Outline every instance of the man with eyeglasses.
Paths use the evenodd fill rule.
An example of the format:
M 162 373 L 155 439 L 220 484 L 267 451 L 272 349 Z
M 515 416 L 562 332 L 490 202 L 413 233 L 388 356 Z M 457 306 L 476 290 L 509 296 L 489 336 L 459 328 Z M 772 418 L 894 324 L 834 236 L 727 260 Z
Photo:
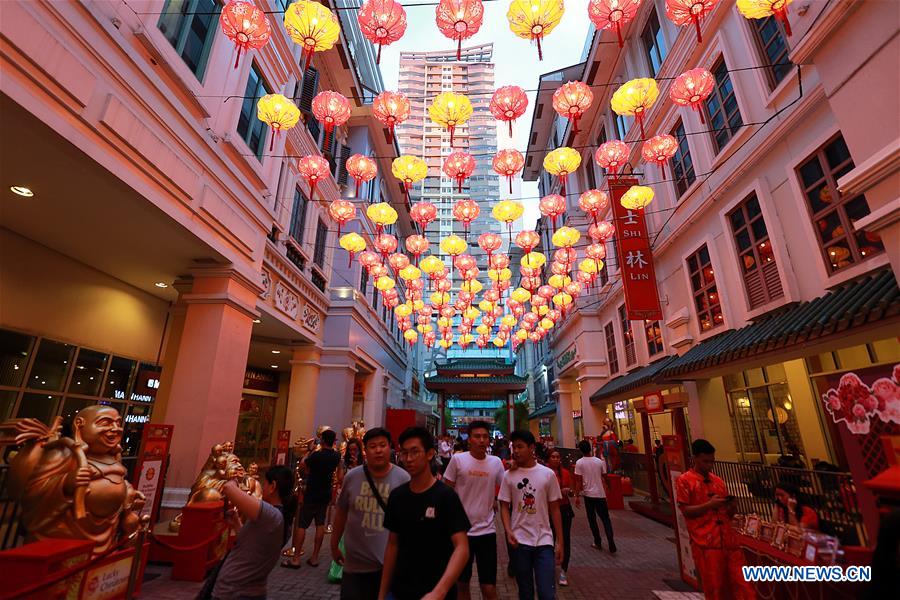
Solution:
M 425 428 L 411 427 L 404 431 L 399 438 L 401 462 L 410 475 L 410 481 L 391 491 L 383 526 L 390 532 L 384 556 L 379 600 L 435 600 L 456 598 L 456 583 L 469 557 L 467 535 L 470 524 L 459 498 L 451 488 L 434 477 L 430 468 L 435 452 L 434 438 Z

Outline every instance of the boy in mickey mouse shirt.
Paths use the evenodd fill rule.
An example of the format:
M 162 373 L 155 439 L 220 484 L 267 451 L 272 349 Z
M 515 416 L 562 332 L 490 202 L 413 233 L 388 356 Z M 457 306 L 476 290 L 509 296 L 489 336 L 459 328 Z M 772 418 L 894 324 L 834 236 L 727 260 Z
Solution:
M 505 473 L 498 497 L 502 506 L 501 517 L 509 544 L 514 548 L 514 564 L 520 600 L 533 600 L 536 586 L 538 600 L 554 600 L 556 591 L 555 565 L 560 563 L 563 554 L 562 535 L 557 540 L 555 546 L 551 521 L 556 531 L 563 531 L 559 504 L 562 497 L 556 475 L 552 470 L 536 463 L 534 455 L 535 440 L 530 431 L 516 431 L 511 434 L 512 448 L 517 467 Z

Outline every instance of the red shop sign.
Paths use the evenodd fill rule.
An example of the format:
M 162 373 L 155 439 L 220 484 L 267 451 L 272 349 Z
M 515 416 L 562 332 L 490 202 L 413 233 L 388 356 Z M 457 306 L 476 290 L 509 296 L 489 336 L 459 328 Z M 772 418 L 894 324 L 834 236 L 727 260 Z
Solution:
M 290 430 L 279 430 L 277 433 L 277 441 L 275 458 L 273 462 L 276 465 L 283 466 L 286 464 L 290 443 Z
M 619 267 L 623 284 L 627 316 L 629 320 L 658 320 L 662 317 L 649 238 L 643 210 L 629 210 L 620 205 L 620 199 L 631 186 L 639 184 L 637 178 L 620 178 L 609 180 L 610 193 L 616 234 L 615 238 Z
M 158 518 L 165 476 L 168 465 L 169 453 L 174 426 L 165 424 L 149 423 L 144 426 L 140 450 L 134 476 L 134 487 L 145 495 L 145 503 L 142 513 L 149 513 L 151 518 L 149 523 L 154 524 Z
M 644 394 L 644 408 L 647 413 L 653 413 L 662 412 L 664 408 L 664 401 L 661 393 L 657 391 Z

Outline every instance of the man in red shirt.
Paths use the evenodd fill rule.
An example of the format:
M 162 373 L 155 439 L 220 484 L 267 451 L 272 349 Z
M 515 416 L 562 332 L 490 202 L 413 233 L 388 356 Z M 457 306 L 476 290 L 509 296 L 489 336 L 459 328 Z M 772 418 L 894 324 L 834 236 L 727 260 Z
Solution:
M 715 462 L 715 449 L 707 440 L 697 439 L 692 444 L 693 468 L 676 479 L 676 501 L 685 518 L 690 538 L 693 559 L 700 577 L 703 591 L 707 600 L 748 600 L 757 598 L 753 585 L 744 580 L 741 568 L 744 564 L 743 550 L 739 547 L 731 522 L 734 511 L 734 504 L 724 481 L 711 471 Z

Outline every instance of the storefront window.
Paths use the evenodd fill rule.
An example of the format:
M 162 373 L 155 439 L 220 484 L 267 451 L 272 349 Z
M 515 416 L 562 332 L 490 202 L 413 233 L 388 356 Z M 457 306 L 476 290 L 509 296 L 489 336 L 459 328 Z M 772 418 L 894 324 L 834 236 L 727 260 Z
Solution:
M 0 385 L 16 387 L 21 385 L 26 371 L 28 360 L 34 344 L 34 338 L 20 333 L 0 329 Z
M 18 393 L 11 390 L 0 390 L 0 422 L 4 421 L 9 418 Z
M 775 366 L 748 370 L 724 377 L 732 418 L 732 426 L 736 447 L 743 460 L 776 464 L 781 456 L 801 457 L 805 454 L 793 403 L 782 366 Z
M 256 395 L 245 393 L 242 398 L 235 442 L 235 453 L 241 460 L 243 464 L 248 464 L 253 461 L 263 464 L 269 463 L 269 453 L 271 445 L 271 435 L 277 398 Z
M 46 390 L 62 390 L 74 355 L 75 346 L 46 339 L 42 339 L 39 345 L 30 377 L 26 384 L 27 388 Z
M 126 399 L 126 394 L 128 386 L 130 382 L 132 373 L 136 365 L 136 361 L 120 357 L 114 356 L 111 361 L 108 375 L 106 379 L 103 396 L 116 399 Z
M 56 395 L 33 393 L 25 393 L 21 400 L 16 414 L 16 418 L 36 418 L 49 425 L 53 419 L 57 414 L 57 408 L 62 396 Z
M 106 354 L 85 349 L 81 349 L 78 354 L 75 371 L 70 382 L 68 390 L 69 393 L 93 396 L 99 395 L 100 385 L 108 358 Z
M 122 444 L 123 450 L 123 455 L 130 456 L 137 454 L 141 442 L 143 427 L 149 421 L 151 413 L 151 405 L 131 404 L 128 408 L 127 412 L 124 417 L 124 431 Z

